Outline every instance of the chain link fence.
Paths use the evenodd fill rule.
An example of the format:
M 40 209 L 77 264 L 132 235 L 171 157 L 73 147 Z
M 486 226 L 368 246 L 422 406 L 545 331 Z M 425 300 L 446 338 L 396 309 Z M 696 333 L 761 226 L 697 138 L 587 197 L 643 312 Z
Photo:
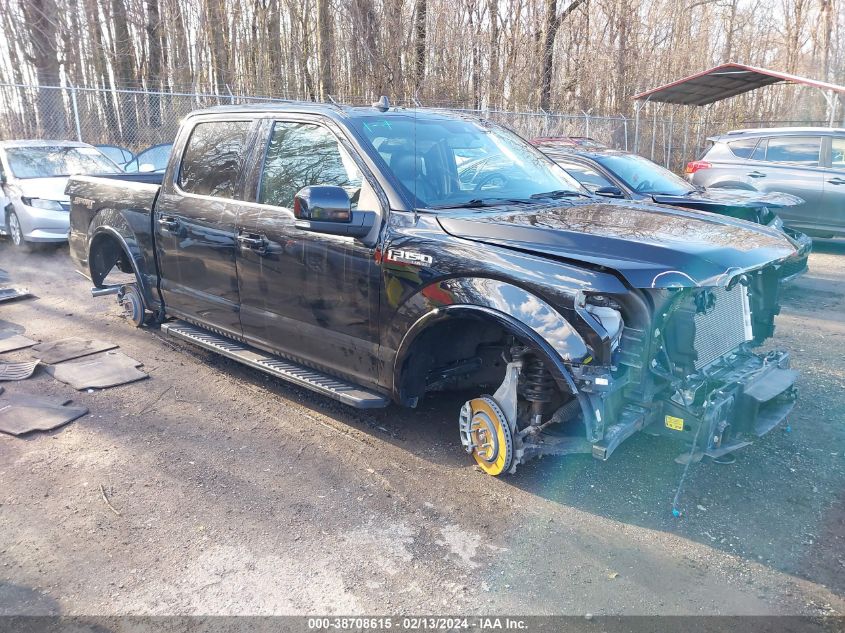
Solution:
M 218 105 L 286 101 L 278 97 L 122 90 L 84 87 L 61 87 L 0 83 L 0 139 L 71 139 L 95 145 L 105 144 L 118 146 L 136 153 L 148 147 L 173 141 L 182 118 L 193 110 Z M 686 162 L 698 158 L 706 148 L 706 137 L 741 127 L 767 127 L 781 125 L 825 125 L 817 121 L 713 121 L 707 119 L 705 109 L 689 110 L 685 117 L 658 116 L 658 110 L 634 117 L 580 113 L 475 109 L 437 104 L 440 109 L 476 115 L 506 126 L 526 138 L 557 136 L 587 136 L 621 150 L 634 151 L 676 171 L 680 171 Z M 344 100 L 355 105 L 368 104 L 371 100 L 362 97 Z

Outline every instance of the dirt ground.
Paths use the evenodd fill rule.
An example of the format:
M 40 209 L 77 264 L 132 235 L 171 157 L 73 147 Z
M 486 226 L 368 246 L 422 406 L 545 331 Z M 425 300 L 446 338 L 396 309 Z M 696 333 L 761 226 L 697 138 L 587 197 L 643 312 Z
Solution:
M 167 340 L 155 329 L 133 329 L 120 316 L 113 298 L 92 299 L 89 282 L 73 272 L 65 247 L 20 257 L 0 242 L 0 266 L 39 298 L 0 305 L 0 325 L 48 342 L 74 334 L 119 343 L 122 351 L 144 363 L 149 380 L 91 393 L 76 391 L 41 371 L 28 381 L 4 384 L 9 392 L 63 395 L 90 408 L 90 414 L 59 430 L 20 438 L 0 434 L 0 614 L 300 614 L 304 613 L 735 614 L 845 614 L 845 280 L 845 242 L 820 241 L 808 274 L 787 290 L 775 342 L 791 351 L 801 376 L 801 399 L 789 423 L 737 454 L 735 465 L 693 464 L 681 500 L 682 518 L 671 517 L 671 502 L 683 468 L 673 461 L 681 448 L 667 440 L 637 435 L 603 464 L 587 456 L 542 459 L 520 468 L 516 475 L 497 480 L 477 472 L 461 448 L 457 431 L 458 398 L 426 402 L 420 409 L 359 412 L 189 346 Z M 4 359 L 28 358 L 25 351 L 3 354 Z M 104 502 L 101 485 L 116 512 Z

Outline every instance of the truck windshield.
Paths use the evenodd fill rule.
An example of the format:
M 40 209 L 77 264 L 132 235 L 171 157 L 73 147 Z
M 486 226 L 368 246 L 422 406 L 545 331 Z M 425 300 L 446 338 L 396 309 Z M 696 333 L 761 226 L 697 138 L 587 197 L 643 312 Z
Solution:
M 82 146 L 58 146 L 47 146 L 10 147 L 5 150 L 11 173 L 18 179 L 60 177 L 74 175 L 88 175 L 108 173 L 121 173 L 120 168 L 95 148 Z
M 482 206 L 520 202 L 535 202 L 567 195 L 588 196 L 588 192 L 561 168 L 513 133 L 486 122 L 458 118 L 390 114 L 357 117 L 353 120 L 360 133 L 369 141 L 388 169 L 420 208 L 443 209 L 465 206 Z
M 602 154 L 594 156 L 595 160 L 625 183 L 629 188 L 638 193 L 646 194 L 685 195 L 696 190 L 692 185 L 668 170 L 643 157 L 633 154 Z

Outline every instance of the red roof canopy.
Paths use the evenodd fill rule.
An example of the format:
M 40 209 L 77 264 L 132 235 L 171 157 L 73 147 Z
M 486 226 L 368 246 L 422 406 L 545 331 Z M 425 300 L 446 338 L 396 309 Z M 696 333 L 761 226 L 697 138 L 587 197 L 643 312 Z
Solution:
M 727 63 L 636 95 L 632 99 L 687 105 L 706 105 L 762 87 L 780 82 L 786 82 L 811 86 L 824 90 L 831 90 L 845 95 L 845 86 L 833 84 L 771 70 L 758 68 L 734 63 Z

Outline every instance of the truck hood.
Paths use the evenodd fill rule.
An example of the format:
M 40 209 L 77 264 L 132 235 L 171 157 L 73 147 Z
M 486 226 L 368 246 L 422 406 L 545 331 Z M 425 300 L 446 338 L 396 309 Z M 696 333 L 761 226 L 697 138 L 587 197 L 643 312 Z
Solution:
M 16 180 L 15 184 L 23 197 L 38 198 L 63 202 L 67 202 L 69 199 L 65 192 L 65 188 L 68 182 L 68 176 L 61 177 L 41 178 L 29 178 Z
M 591 202 L 539 208 L 510 207 L 451 216 L 441 215 L 438 219 L 443 229 L 454 236 L 484 243 L 610 268 L 619 272 L 632 286 L 640 288 L 658 288 L 726 285 L 734 276 L 795 255 L 796 249 L 783 234 L 776 230 L 727 217 L 643 203 Z

